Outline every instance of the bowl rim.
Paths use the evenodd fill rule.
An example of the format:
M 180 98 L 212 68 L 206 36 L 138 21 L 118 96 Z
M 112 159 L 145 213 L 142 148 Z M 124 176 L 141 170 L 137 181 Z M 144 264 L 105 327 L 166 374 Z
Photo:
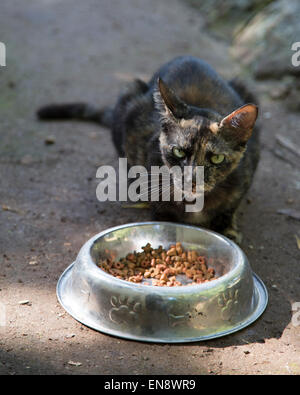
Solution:
M 130 288 L 139 292 L 143 291 L 151 290 L 152 293 L 158 293 L 162 295 L 175 295 L 179 293 L 187 294 L 212 289 L 231 279 L 235 279 L 239 274 L 244 266 L 248 266 L 252 274 L 252 271 L 246 255 L 237 244 L 225 236 L 214 231 L 208 229 L 187 224 L 164 221 L 147 221 L 143 222 L 136 222 L 128 223 L 112 227 L 104 230 L 95 235 L 83 244 L 74 263 L 78 260 L 82 260 L 91 268 L 93 267 L 92 274 L 100 281 L 106 280 L 113 284 L 121 286 L 124 288 Z M 237 260 L 234 266 L 225 274 L 215 279 L 204 283 L 186 286 L 163 287 L 161 286 L 147 285 L 126 281 L 128 280 L 119 279 L 107 273 L 98 267 L 91 255 L 91 249 L 97 240 L 112 232 L 126 228 L 141 226 L 146 226 L 148 225 L 163 225 L 178 226 L 209 233 L 215 237 L 224 241 L 237 252 Z

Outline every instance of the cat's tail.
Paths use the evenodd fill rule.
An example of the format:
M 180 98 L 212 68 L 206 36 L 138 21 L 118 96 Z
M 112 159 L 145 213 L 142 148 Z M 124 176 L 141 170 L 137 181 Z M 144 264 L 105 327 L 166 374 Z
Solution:
M 41 120 L 72 120 L 89 121 L 98 123 L 103 126 L 110 128 L 112 127 L 112 117 L 113 109 L 106 107 L 100 109 L 85 103 L 69 103 L 67 104 L 51 104 L 40 108 L 37 112 L 37 117 Z

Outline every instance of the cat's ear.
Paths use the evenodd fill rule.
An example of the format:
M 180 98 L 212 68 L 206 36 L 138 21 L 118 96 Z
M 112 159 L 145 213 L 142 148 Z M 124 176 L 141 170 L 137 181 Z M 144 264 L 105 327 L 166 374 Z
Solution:
M 162 117 L 171 117 L 177 119 L 184 118 L 188 111 L 188 106 L 181 100 L 178 97 L 172 89 L 168 87 L 162 79 L 158 78 L 156 91 L 154 93 L 154 99 L 156 107 L 160 113 Z
M 237 142 L 242 144 L 247 142 L 251 135 L 258 115 L 258 107 L 254 104 L 250 103 L 244 105 L 231 113 L 224 118 L 220 123 L 221 133 L 227 136 Z

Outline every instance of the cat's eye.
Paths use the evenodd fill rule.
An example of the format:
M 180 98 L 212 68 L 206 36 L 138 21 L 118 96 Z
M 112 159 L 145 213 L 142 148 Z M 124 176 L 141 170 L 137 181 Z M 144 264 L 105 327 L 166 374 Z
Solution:
M 185 151 L 177 147 L 173 147 L 172 152 L 175 157 L 181 159 L 183 159 L 186 155 Z
M 214 154 L 216 155 L 212 155 L 210 159 L 210 161 L 214 164 L 219 164 L 223 162 L 225 158 L 226 157 L 222 154 Z

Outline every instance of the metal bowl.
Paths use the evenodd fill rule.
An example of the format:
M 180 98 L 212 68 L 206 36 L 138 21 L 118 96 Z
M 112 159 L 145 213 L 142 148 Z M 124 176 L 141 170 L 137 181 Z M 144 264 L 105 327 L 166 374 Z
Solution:
M 252 271 L 245 255 L 235 243 L 220 234 L 201 228 L 180 224 L 164 222 L 145 222 L 128 224 L 112 228 L 99 233 L 84 244 L 79 253 L 75 262 L 66 269 L 58 281 L 57 290 L 58 299 L 66 311 L 78 321 L 94 329 L 108 334 L 130 339 L 151 342 L 163 342 L 167 343 L 201 341 L 226 335 L 241 329 L 250 324 L 262 314 L 267 304 L 267 292 L 263 283 Z M 161 244 L 165 249 L 179 240 L 186 249 L 195 249 L 200 253 L 213 259 L 213 265 L 217 278 L 209 282 L 196 285 L 168 287 L 138 284 L 115 278 L 98 267 L 96 263 L 100 258 L 105 256 L 105 250 L 115 251 L 117 259 L 134 250 L 138 251 L 149 242 L 155 249 Z

